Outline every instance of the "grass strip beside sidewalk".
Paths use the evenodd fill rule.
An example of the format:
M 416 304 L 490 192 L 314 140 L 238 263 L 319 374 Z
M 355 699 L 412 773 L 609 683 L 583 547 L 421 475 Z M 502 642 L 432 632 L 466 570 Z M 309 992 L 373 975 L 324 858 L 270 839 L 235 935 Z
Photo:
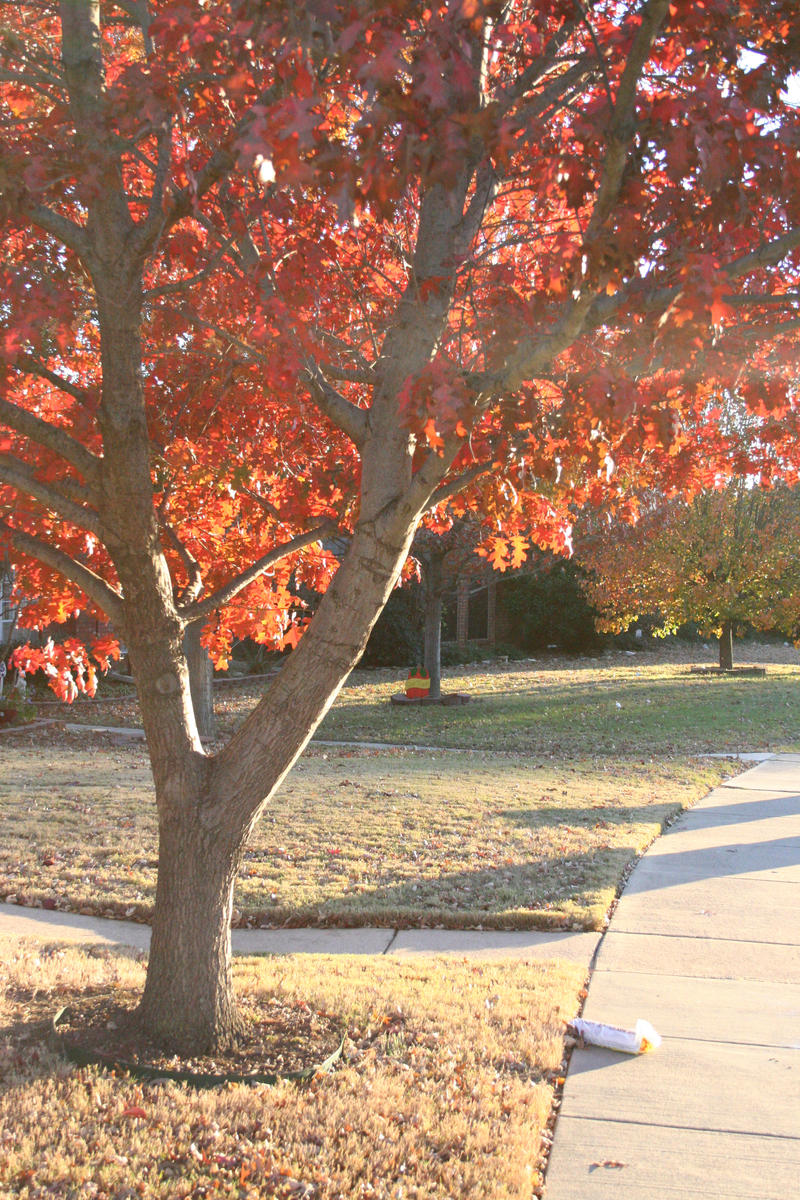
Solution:
M 110 989 L 114 994 L 143 985 L 143 963 L 123 952 L 16 946 L 9 941 L 0 951 L 0 1196 L 136 1197 L 159 1200 L 212 1195 L 250 1200 L 266 1196 L 326 1200 L 469 1196 L 471 1200 L 527 1200 L 541 1185 L 539 1167 L 554 1090 L 563 1069 L 564 1021 L 574 1013 L 583 969 L 562 964 L 493 964 L 429 960 L 416 964 L 388 958 L 307 957 L 235 960 L 236 987 L 243 994 L 337 1014 L 348 1029 L 344 1066 L 306 1086 L 248 1087 L 237 1085 L 202 1094 L 170 1082 L 144 1083 L 70 1065 L 41 1044 L 41 1030 L 57 1008 Z

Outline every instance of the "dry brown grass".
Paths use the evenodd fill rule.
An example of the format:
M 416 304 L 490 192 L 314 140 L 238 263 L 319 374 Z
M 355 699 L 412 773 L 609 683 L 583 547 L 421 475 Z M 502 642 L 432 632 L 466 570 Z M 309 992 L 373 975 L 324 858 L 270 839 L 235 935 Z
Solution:
M 656 835 L 669 815 L 704 795 L 732 766 L 648 755 L 618 761 L 585 758 L 564 762 L 547 755 L 389 752 L 313 747 L 297 766 L 256 828 L 240 871 L 235 899 L 241 923 L 470 927 L 599 927 L 625 868 Z M 156 819 L 148 761 L 141 746 L 105 747 L 88 734 L 61 738 L 34 734 L 3 745 L 5 768 L 0 784 L 0 900 L 147 920 L 152 909 L 157 864 Z
M 18 947 L 0 944 L 2 995 L 0 1042 L 0 1196 L 37 1200 L 47 1197 L 102 1200 L 171 1200 L 178 1197 L 305 1197 L 309 1200 L 433 1200 L 465 1196 L 473 1200 L 527 1200 L 539 1186 L 539 1164 L 555 1084 L 562 1070 L 564 1021 L 576 1012 L 582 969 L 564 964 L 485 964 L 428 959 L 422 964 L 387 958 L 304 957 L 236 960 L 236 987 L 251 995 L 313 1005 L 337 1014 L 350 1028 L 344 1065 L 308 1086 L 242 1087 L 199 1093 L 172 1083 L 145 1084 L 67 1065 L 43 1044 L 34 1016 L 111 984 L 123 989 L 142 985 L 143 963 L 123 953 Z

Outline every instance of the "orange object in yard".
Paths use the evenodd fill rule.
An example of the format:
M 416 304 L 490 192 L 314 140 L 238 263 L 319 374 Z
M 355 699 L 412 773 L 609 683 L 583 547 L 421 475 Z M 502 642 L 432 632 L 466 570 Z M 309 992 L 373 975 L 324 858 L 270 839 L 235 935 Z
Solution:
M 409 672 L 408 678 L 406 682 L 405 690 L 407 698 L 412 699 L 417 699 L 427 697 L 430 690 L 430 680 L 429 673 L 422 668 L 418 667 Z

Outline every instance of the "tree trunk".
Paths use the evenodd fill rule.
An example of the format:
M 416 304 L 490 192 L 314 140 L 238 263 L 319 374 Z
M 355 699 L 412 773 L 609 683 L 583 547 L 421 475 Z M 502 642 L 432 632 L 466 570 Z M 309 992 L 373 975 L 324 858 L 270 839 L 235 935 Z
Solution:
M 733 666 L 733 623 L 729 621 L 724 621 L 722 625 L 722 630 L 719 636 L 719 666 L 721 670 L 731 670 Z
M 201 643 L 202 622 L 197 622 L 187 626 L 184 636 L 184 652 L 186 656 L 189 673 L 191 696 L 198 733 L 202 740 L 209 741 L 214 739 L 216 731 L 213 697 L 213 666 L 207 650 Z
M 217 836 L 216 831 L 204 829 L 197 815 L 197 801 L 161 821 L 159 840 L 159 868 L 148 973 L 138 1015 L 150 1034 L 168 1048 L 203 1054 L 235 1045 L 240 1029 L 232 986 L 230 929 L 233 889 L 241 854 Z
M 463 577 L 458 580 L 457 593 L 457 643 L 460 649 L 466 649 L 469 635 L 469 607 L 470 587 L 468 579 Z
M 438 699 L 441 695 L 441 637 L 442 597 L 433 593 L 426 595 L 424 617 L 424 666 L 430 676 L 430 698 Z
M 487 585 L 487 640 L 490 647 L 494 647 L 496 643 L 496 612 L 497 608 L 496 591 L 496 581 L 490 580 Z
M 178 734 L 174 714 L 168 729 L 159 717 L 164 705 L 188 692 L 186 671 L 170 660 L 170 647 L 144 643 L 132 651 L 153 768 L 159 812 L 159 870 L 147 980 L 138 1015 L 148 1032 L 166 1045 L 201 1052 L 223 1048 L 235 1041 L 239 1028 L 231 978 L 230 918 L 234 885 L 244 844 L 266 803 L 296 760 L 358 658 L 408 551 L 413 525 L 398 531 L 361 531 L 354 534 L 348 554 L 318 608 L 313 627 L 290 656 L 259 705 L 220 753 L 212 758 L 191 750 L 185 734 Z M 157 674 L 155 688 L 141 685 Z
M 441 627 L 443 596 L 443 556 L 434 552 L 420 557 L 424 595 L 424 666 L 430 677 L 429 697 L 435 699 L 441 697 Z

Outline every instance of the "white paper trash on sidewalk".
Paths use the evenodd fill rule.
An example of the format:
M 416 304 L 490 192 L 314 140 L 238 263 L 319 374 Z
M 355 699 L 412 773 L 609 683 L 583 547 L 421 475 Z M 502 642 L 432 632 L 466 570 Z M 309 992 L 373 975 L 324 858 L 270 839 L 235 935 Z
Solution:
M 585 1043 L 631 1054 L 640 1054 L 656 1049 L 661 1045 L 661 1037 L 648 1021 L 639 1019 L 632 1031 L 600 1023 L 588 1021 L 581 1018 L 575 1018 L 569 1023 L 576 1033 Z

